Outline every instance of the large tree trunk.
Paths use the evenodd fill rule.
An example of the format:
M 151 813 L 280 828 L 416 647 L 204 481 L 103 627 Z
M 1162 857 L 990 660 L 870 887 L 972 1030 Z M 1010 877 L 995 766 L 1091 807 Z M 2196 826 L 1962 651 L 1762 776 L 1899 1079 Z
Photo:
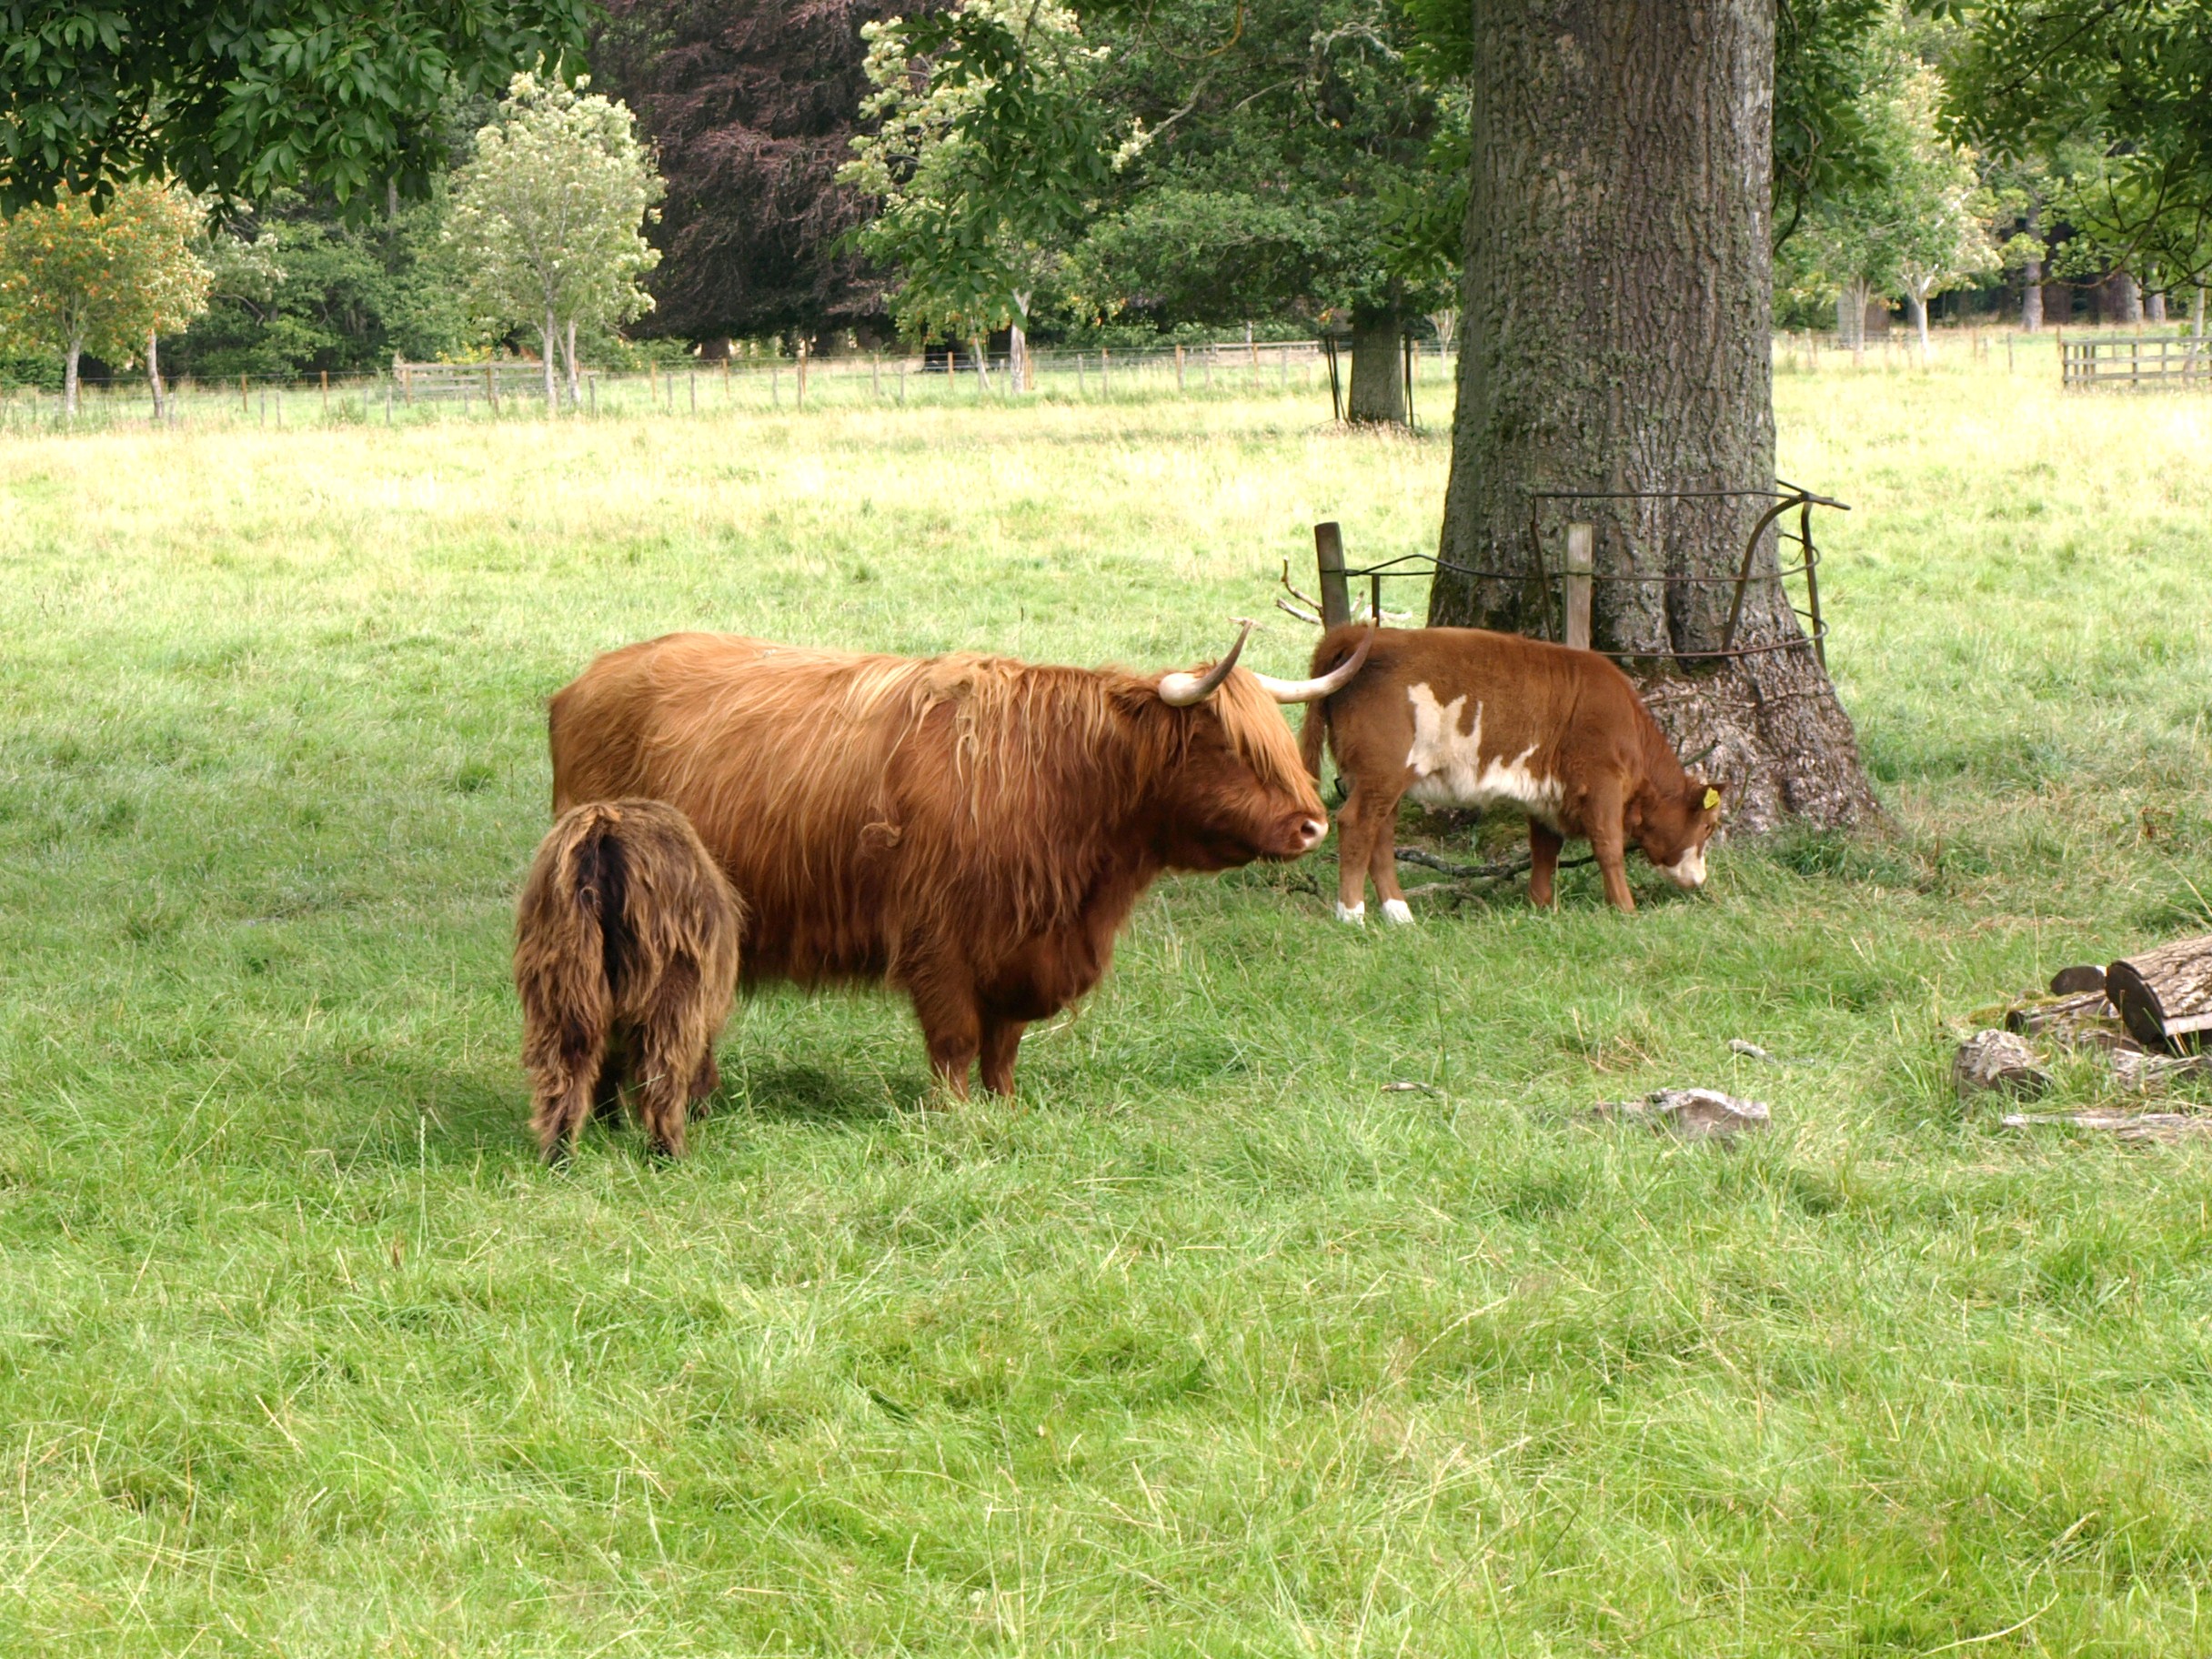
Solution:
M 2201 339 L 2206 336 L 2207 305 L 2207 287 L 2201 283 L 2195 287 L 2191 312 L 2191 333 L 2194 337 Z
M 2043 289 L 2043 261 L 2037 258 L 2028 260 L 2025 265 L 2021 315 L 2021 327 L 2027 332 L 2039 331 L 2044 319 Z
M 2140 285 L 2133 274 L 2120 271 L 2115 277 L 2112 285 L 2116 290 L 2117 321 L 2124 326 L 2139 326 L 2143 321 L 2143 303 Z
M 1569 518 L 1595 523 L 1600 575 L 1704 579 L 1598 582 L 1593 640 L 1635 675 L 1679 752 L 1728 786 L 1734 824 L 1763 830 L 1793 814 L 1822 824 L 1850 824 L 1877 812 L 1850 725 L 1786 598 L 1772 580 L 1749 584 L 1734 646 L 1775 648 L 1727 659 L 1686 655 L 1721 648 L 1737 563 L 1775 485 L 1768 207 L 1775 12 L 1770 0 L 1474 0 L 1473 136 L 1459 395 L 1441 554 L 1449 564 L 1502 578 L 1439 572 L 1430 621 L 1547 633 L 1553 603 L 1533 578 L 1533 507 L 1548 570 L 1556 572 Z M 1724 491 L 1744 495 L 1630 499 L 1616 492 Z M 1754 571 L 1777 569 L 1772 529 L 1761 536 Z M 1532 499 L 1544 490 L 1615 492 L 1614 498 Z
M 1931 352 L 1926 297 L 1908 287 L 1905 297 L 1912 313 L 1916 330 L 1921 364 L 1925 368 L 1930 361 Z
M 1352 325 L 1352 368 L 1346 417 L 1353 423 L 1405 425 L 1403 376 L 1403 321 L 1395 312 L 1355 312 Z
M 2145 320 L 2151 324 L 2164 325 L 2167 320 L 2166 294 L 2162 291 L 2147 293 L 2143 298 Z

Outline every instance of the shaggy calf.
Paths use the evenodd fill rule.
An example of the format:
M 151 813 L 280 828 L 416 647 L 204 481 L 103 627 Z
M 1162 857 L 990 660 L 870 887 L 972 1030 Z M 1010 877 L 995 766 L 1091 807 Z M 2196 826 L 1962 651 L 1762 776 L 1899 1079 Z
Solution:
M 1624 851 L 1631 841 L 1677 885 L 1692 890 L 1704 882 L 1704 846 L 1720 820 L 1721 787 L 1687 774 L 1624 673 L 1598 653 L 1486 630 L 1439 628 L 1377 632 L 1367 665 L 1350 684 L 1310 709 L 1302 737 L 1302 759 L 1318 779 L 1324 736 L 1352 793 L 1340 818 L 1340 920 L 1363 921 L 1365 880 L 1372 875 L 1388 920 L 1412 920 L 1395 870 L 1394 827 L 1402 797 L 1433 807 L 1516 807 L 1529 818 L 1532 902 L 1548 907 L 1563 839 L 1587 836 L 1602 872 L 1606 897 L 1624 912 L 1635 908 L 1624 873 Z M 1315 674 L 1350 655 L 1367 630 L 1342 626 L 1325 634 L 1312 660 Z
M 588 1111 L 616 1116 L 626 1070 L 638 1087 L 640 1116 L 656 1150 L 672 1157 L 684 1153 L 687 1109 L 719 1085 L 712 1045 L 730 1009 L 739 969 L 743 906 L 682 812 L 659 800 L 625 799 L 582 805 L 560 815 L 538 850 L 518 902 L 514 968 L 524 1014 L 524 1062 L 534 1085 L 533 1121 L 544 1156 L 552 1161 L 572 1144 Z

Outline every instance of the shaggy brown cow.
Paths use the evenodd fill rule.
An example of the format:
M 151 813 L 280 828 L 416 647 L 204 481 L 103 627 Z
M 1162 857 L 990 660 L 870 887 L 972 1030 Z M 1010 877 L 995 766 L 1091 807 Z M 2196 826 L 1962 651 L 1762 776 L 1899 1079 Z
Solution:
M 588 1109 L 616 1113 L 626 1063 L 638 1085 L 640 1116 L 656 1149 L 672 1157 L 683 1154 L 687 1108 L 719 1085 L 712 1045 L 730 1010 L 739 967 L 743 907 L 681 811 L 658 800 L 626 799 L 579 806 L 562 814 L 538 849 L 518 901 L 514 968 L 524 1014 L 524 1060 L 535 1087 L 534 1127 L 548 1161 L 572 1144 Z
M 1140 895 L 1162 870 L 1214 870 L 1302 855 L 1324 837 L 1327 816 L 1275 704 L 1328 694 L 1357 673 L 1363 653 L 1316 681 L 1280 682 L 1235 668 L 1238 648 L 1202 674 L 1088 670 L 967 654 L 920 659 L 793 648 L 727 636 L 682 633 L 608 653 L 552 699 L 551 731 L 556 808 L 620 795 L 651 795 L 682 807 L 749 906 L 744 978 L 884 981 L 910 994 L 935 1070 L 961 1096 L 978 1056 L 986 1089 L 1010 1092 L 1022 1031 L 1091 990 L 1106 970 L 1116 933 Z
M 1565 836 L 1587 837 L 1601 868 L 1606 897 L 1624 912 L 1634 909 L 1623 861 L 1630 840 L 1676 884 L 1691 890 L 1704 883 L 1705 844 L 1720 819 L 1721 787 L 1687 775 L 1625 675 L 1603 655 L 1485 629 L 1380 629 L 1365 669 L 1347 688 L 1310 709 L 1301 740 L 1307 771 L 1318 779 L 1324 734 L 1352 793 L 1340 817 L 1340 920 L 1363 922 L 1365 880 L 1372 875 L 1388 920 L 1412 920 L 1395 870 L 1394 829 L 1403 796 L 1432 807 L 1516 807 L 1528 815 L 1532 860 L 1530 897 L 1540 907 L 1553 903 L 1554 869 Z M 1324 636 L 1312 659 L 1315 673 L 1345 657 L 1368 630 L 1342 626 Z

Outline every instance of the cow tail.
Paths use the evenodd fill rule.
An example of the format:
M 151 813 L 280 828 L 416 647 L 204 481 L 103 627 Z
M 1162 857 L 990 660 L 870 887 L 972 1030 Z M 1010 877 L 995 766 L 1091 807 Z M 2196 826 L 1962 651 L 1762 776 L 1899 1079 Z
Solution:
M 525 1006 L 527 1060 L 568 1070 L 597 1061 L 635 948 L 625 917 L 626 873 L 624 849 L 614 810 L 602 805 L 578 809 L 564 818 L 541 850 L 525 888 L 518 920 L 516 962 L 518 986 Z
M 1301 755 L 1304 769 L 1310 777 L 1318 781 L 1320 778 L 1328 723 L 1328 699 L 1322 699 L 1307 703 L 1301 735 Z

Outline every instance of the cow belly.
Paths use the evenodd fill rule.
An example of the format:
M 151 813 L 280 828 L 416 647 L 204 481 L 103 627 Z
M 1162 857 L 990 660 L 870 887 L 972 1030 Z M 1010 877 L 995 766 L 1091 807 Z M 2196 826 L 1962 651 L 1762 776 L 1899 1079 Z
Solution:
M 1429 808 L 1472 808 L 1484 812 L 1507 805 L 1555 828 L 1564 795 L 1561 783 L 1533 767 L 1534 744 L 1516 755 L 1483 755 L 1483 707 L 1477 703 L 1465 730 L 1461 729 L 1465 696 L 1443 704 L 1425 683 L 1408 689 L 1416 729 L 1405 762 L 1413 776 L 1405 792 L 1417 802 Z

